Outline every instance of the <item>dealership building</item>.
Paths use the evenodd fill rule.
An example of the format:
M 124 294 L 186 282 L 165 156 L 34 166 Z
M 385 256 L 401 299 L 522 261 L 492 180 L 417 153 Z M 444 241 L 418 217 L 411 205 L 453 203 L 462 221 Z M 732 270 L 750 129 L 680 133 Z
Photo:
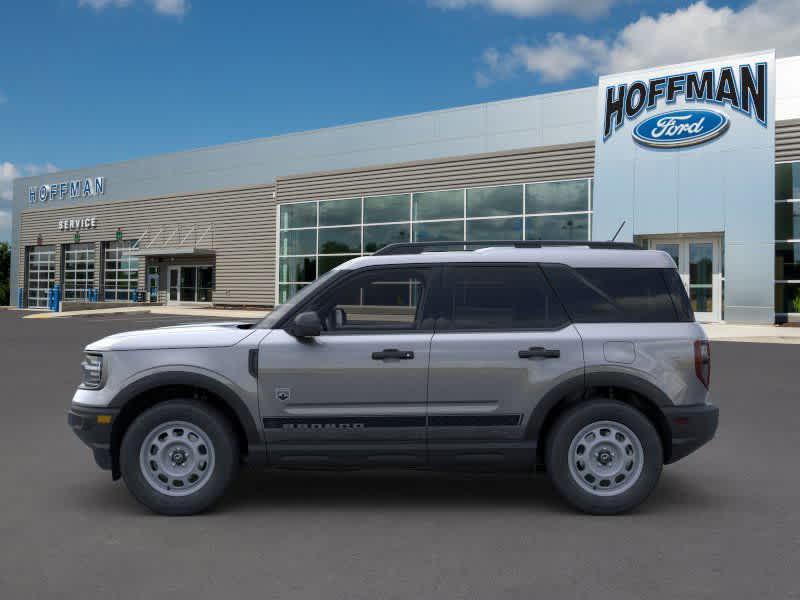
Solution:
M 763 323 L 800 317 L 800 57 L 776 59 L 774 50 L 600 77 L 597 86 L 236 143 L 18 179 L 13 182 L 12 304 L 46 309 L 49 290 L 58 285 L 64 309 L 95 302 L 105 305 L 138 302 L 267 307 L 286 301 L 302 287 L 340 263 L 398 241 L 608 240 L 619 230 L 617 239 L 667 251 L 674 257 L 700 320 Z

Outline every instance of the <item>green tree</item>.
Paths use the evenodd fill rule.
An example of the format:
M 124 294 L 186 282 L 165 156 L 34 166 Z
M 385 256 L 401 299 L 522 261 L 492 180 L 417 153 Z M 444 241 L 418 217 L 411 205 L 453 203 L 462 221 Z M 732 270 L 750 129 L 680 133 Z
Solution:
M 7 306 L 9 303 L 10 281 L 10 248 L 8 242 L 0 242 L 0 306 Z

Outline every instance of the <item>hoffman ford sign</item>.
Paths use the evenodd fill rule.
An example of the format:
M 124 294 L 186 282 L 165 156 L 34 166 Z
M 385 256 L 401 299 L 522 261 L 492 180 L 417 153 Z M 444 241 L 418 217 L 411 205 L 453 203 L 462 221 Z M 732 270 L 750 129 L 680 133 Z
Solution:
M 698 105 L 708 104 L 746 116 L 766 129 L 768 122 L 768 62 L 751 63 L 723 65 L 717 68 L 661 74 L 645 81 L 640 79 L 606 86 L 604 93 L 604 118 L 602 142 L 608 142 L 627 121 L 637 121 L 644 114 L 657 111 L 664 104 L 669 110 L 650 117 L 636 125 L 632 133 L 633 140 L 639 145 L 654 149 L 676 149 L 707 143 L 724 135 L 731 126 L 731 121 L 722 110 L 705 109 Z M 682 110 L 674 110 L 678 105 L 683 105 Z
M 633 131 L 633 139 L 642 146 L 653 148 L 678 148 L 702 144 L 713 140 L 723 135 L 729 129 L 730 121 L 726 116 L 718 112 L 710 110 L 680 110 L 665 113 L 648 118 L 635 127 Z
M 77 179 L 42 185 L 38 187 L 28 187 L 28 194 L 29 204 L 35 204 L 37 201 L 42 203 L 50 201 L 82 198 L 103 195 L 105 192 L 105 184 L 104 177 L 89 178 Z

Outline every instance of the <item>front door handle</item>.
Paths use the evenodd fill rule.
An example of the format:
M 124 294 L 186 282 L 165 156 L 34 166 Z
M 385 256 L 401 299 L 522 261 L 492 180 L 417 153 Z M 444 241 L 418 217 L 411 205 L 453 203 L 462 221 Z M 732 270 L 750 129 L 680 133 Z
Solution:
M 542 347 L 531 347 L 526 350 L 520 350 L 518 353 L 519 358 L 523 359 L 540 358 L 560 358 L 560 349 L 549 349 Z
M 373 352 L 371 356 L 373 360 L 395 359 L 406 360 L 414 359 L 414 352 L 410 351 L 394 349 L 385 349 L 379 352 Z

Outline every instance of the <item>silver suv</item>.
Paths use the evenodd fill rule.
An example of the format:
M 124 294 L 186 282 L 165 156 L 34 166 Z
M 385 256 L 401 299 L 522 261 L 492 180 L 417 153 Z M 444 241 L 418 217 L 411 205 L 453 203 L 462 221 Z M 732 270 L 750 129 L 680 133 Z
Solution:
M 220 498 L 242 463 L 260 463 L 274 468 L 395 467 L 531 471 L 544 468 L 558 493 L 575 508 L 593 514 L 621 513 L 640 505 L 654 489 L 664 464 L 681 459 L 715 436 L 719 411 L 709 400 L 710 350 L 703 328 L 697 324 L 673 260 L 665 253 L 623 244 L 490 243 L 490 247 L 445 252 L 435 244 L 400 244 L 345 263 L 328 272 L 256 324 L 222 323 L 170 327 L 113 335 L 90 344 L 85 351 L 82 382 L 72 400 L 68 424 L 92 448 L 97 465 L 122 478 L 135 498 L 157 513 L 176 515 L 202 512 Z

